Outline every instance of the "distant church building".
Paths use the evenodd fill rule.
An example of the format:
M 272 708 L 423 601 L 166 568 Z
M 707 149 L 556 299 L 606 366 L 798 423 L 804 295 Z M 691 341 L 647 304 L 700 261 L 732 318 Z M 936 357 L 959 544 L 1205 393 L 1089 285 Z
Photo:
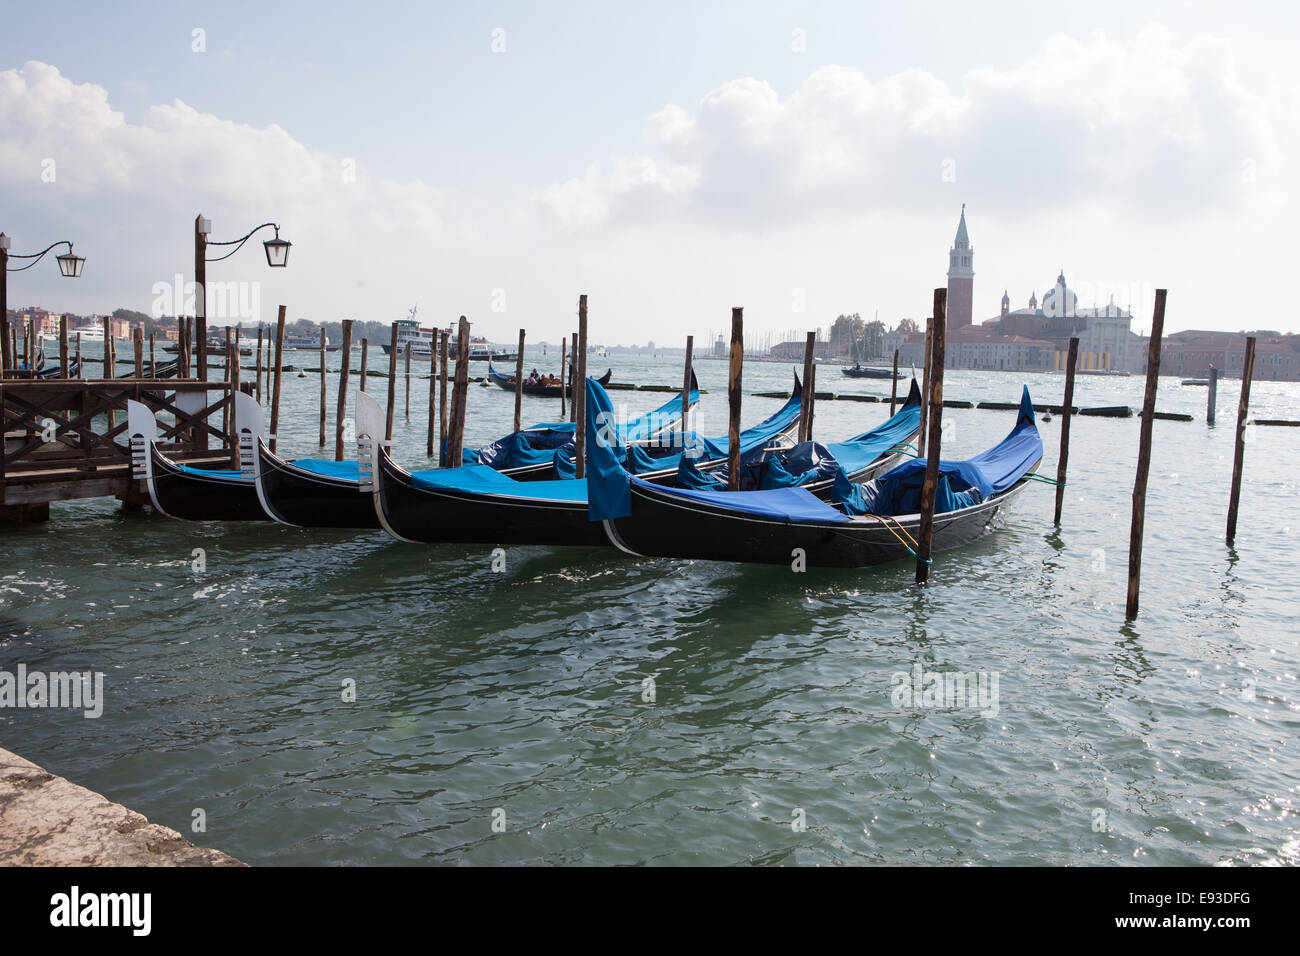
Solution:
M 949 334 L 972 324 L 973 310 L 973 250 L 970 244 L 964 213 L 965 205 L 963 202 L 961 215 L 953 246 L 950 250 L 947 290 L 946 329 Z

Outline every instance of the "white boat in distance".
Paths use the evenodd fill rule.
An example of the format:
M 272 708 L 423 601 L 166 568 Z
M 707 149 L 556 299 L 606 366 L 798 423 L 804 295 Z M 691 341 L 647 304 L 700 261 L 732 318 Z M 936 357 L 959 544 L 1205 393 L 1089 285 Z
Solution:
M 416 319 L 418 306 L 413 308 L 406 319 L 395 320 L 393 324 L 397 329 L 397 355 L 402 356 L 409 350 L 411 358 L 429 360 L 433 354 L 434 337 L 443 331 L 430 327 L 422 328 Z M 493 345 L 485 340 L 477 341 L 471 340 L 469 361 L 515 361 L 518 355 L 517 349 Z M 457 336 L 453 333 L 449 339 L 450 347 L 456 347 Z M 388 355 L 392 350 L 391 344 L 382 344 L 383 352 Z

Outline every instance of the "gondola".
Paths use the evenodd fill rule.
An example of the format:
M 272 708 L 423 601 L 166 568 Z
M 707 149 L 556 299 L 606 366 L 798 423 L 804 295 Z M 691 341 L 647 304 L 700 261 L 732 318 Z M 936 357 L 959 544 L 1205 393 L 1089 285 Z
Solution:
M 291 525 L 360 528 L 380 528 L 368 481 L 363 491 L 357 463 L 310 460 L 288 461 L 272 453 L 263 441 L 258 441 L 255 478 L 262 507 L 277 521 Z M 785 442 L 791 428 L 797 427 L 800 387 L 796 376 L 794 396 L 778 412 L 742 435 L 742 448 Z M 638 446 L 634 454 L 645 467 L 644 475 L 652 479 L 668 479 L 674 474 L 683 450 L 674 433 L 674 441 L 663 446 Z M 433 469 L 413 473 L 419 482 L 428 476 L 458 474 L 462 477 L 473 472 Z M 724 439 L 704 440 L 710 447 Z M 717 462 L 709 460 L 700 466 L 706 469 Z M 433 482 L 445 480 L 432 477 Z
M 798 561 L 803 568 L 871 566 L 914 556 L 921 515 L 915 511 L 926 464 L 922 459 L 911 460 L 863 486 L 840 479 L 835 502 L 825 502 L 800 487 L 748 492 L 676 489 L 650 484 L 627 474 L 603 444 L 588 445 L 589 515 L 601 522 L 612 544 L 629 555 L 792 565 Z M 943 461 L 934 517 L 932 548 L 936 552 L 963 546 L 1004 524 L 1006 509 L 1029 481 L 1043 454 L 1028 391 L 1025 387 L 1014 428 L 999 445 L 968 461 Z M 589 387 L 589 406 L 596 415 L 607 396 Z
M 556 399 L 561 397 L 561 386 L 557 384 L 542 384 L 530 383 L 525 380 L 522 386 L 522 394 L 531 396 Z M 488 372 L 489 379 L 500 387 L 512 393 L 515 391 L 515 379 L 498 373 L 490 362 Z M 612 367 L 598 380 L 602 386 L 608 386 L 612 376 Z M 572 396 L 572 381 L 563 386 L 564 395 L 567 399 Z
M 51 380 L 60 379 L 65 377 L 62 373 L 62 364 L 38 368 L 35 374 L 37 379 L 42 380 Z M 69 363 L 68 372 L 66 378 L 71 379 L 80 377 L 80 363 L 75 359 Z
M 895 414 L 883 423 L 847 441 L 823 443 L 810 440 L 791 447 L 763 447 L 741 454 L 740 490 L 768 490 L 785 487 L 801 487 L 824 501 L 831 498 L 836 478 L 842 471 L 848 482 L 859 483 L 873 478 L 894 466 L 914 441 L 919 430 L 921 401 L 919 385 L 913 378 L 907 398 Z M 695 468 L 687 461 L 679 466 L 675 480 L 654 483 L 704 490 L 718 490 L 728 487 L 728 466 L 720 465 L 710 471 Z
M 843 375 L 849 377 L 856 378 L 892 380 L 896 378 L 900 380 L 904 377 L 900 374 L 896 376 L 891 369 L 855 366 L 856 367 L 846 367 L 841 369 Z
M 483 464 L 519 480 L 530 481 L 572 477 L 571 461 L 565 473 L 558 472 L 556 466 L 556 451 L 562 449 L 572 450 L 576 425 L 571 422 L 537 424 L 505 436 L 482 448 L 463 450 L 464 464 Z M 672 398 L 658 407 L 620 426 L 620 441 L 624 444 L 650 443 L 678 426 L 683 417 L 680 393 L 674 393 Z M 687 412 L 699 402 L 699 386 L 693 371 Z
M 277 522 L 295 526 L 371 529 L 380 528 L 371 495 L 361 487 L 357 461 L 332 461 L 308 459 L 289 461 L 271 452 L 265 441 L 259 438 L 256 444 L 255 472 L 254 479 L 259 500 L 263 509 Z
M 422 542 L 607 546 L 607 541 L 599 524 L 588 521 L 585 480 L 517 481 L 485 465 L 467 464 L 457 468 L 410 473 L 396 464 L 378 436 L 384 435 L 384 416 L 377 401 L 365 393 L 358 393 L 356 424 L 364 471 L 368 471 L 374 509 L 383 528 L 401 541 Z
M 146 482 L 151 501 L 156 511 L 171 517 L 189 520 L 249 521 L 271 519 L 260 504 L 251 471 L 203 469 L 173 461 L 157 447 L 157 421 L 148 407 L 133 400 L 127 400 L 128 427 L 133 463 L 133 476 Z M 235 396 L 235 430 L 241 444 L 248 445 L 263 433 L 261 408 L 252 397 L 239 392 Z
M 385 530 L 402 540 L 424 542 L 608 546 L 608 541 L 599 525 L 588 520 L 586 481 L 574 478 L 522 481 L 482 464 L 467 464 L 459 468 L 408 472 L 397 465 L 384 447 L 369 436 L 383 434 L 384 420 L 377 401 L 365 395 L 358 397 L 357 427 L 365 471 L 373 475 L 374 507 Z M 795 394 L 776 414 L 741 434 L 741 452 L 767 447 L 784 440 L 792 427 L 797 427 L 799 399 L 797 386 Z M 685 454 L 680 448 L 666 459 L 654 459 L 642 446 L 623 443 L 630 432 L 607 428 L 613 417 L 601 420 L 601 427 L 612 433 L 620 450 L 634 462 L 648 467 L 647 479 L 669 480 L 676 467 L 659 467 L 669 460 L 675 463 Z
M 162 379 L 176 377 L 179 371 L 179 359 L 173 359 L 156 364 L 152 374 L 148 374 L 149 366 L 145 363 L 146 376 L 155 379 Z M 126 372 L 115 376 L 119 379 L 133 379 L 137 377 L 134 366 Z

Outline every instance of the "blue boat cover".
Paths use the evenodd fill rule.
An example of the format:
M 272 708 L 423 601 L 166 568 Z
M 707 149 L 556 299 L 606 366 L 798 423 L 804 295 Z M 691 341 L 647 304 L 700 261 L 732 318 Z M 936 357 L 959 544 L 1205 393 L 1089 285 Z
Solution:
M 488 465 L 499 470 L 549 464 L 556 458 L 556 449 L 567 447 L 571 460 L 575 424 L 570 422 L 537 424 L 525 430 L 512 433 L 480 449 L 466 449 L 462 452 L 465 463 Z M 681 417 L 681 395 L 679 391 L 672 399 L 652 411 L 618 426 L 620 443 L 643 441 L 676 423 Z M 694 406 L 699 400 L 698 384 L 693 378 L 690 402 Z
M 694 432 L 673 432 L 663 437 L 663 444 L 657 446 L 652 438 L 649 444 L 613 445 L 614 454 L 625 469 L 633 475 L 676 469 L 687 472 L 687 477 L 680 480 L 685 487 L 710 487 L 715 481 L 697 469 L 697 463 L 722 459 L 728 455 L 729 437 L 709 438 Z M 801 389 L 796 375 L 794 392 L 783 406 L 762 422 L 740 433 L 740 447 L 742 456 L 764 449 L 775 439 L 791 427 L 799 415 Z M 576 469 L 573 457 L 574 446 L 570 444 L 554 452 L 554 470 L 558 478 L 575 478 Z M 698 485 L 690 484 L 693 478 L 699 481 Z
M 251 484 L 253 479 L 245 478 L 239 470 L 224 470 L 202 469 L 176 462 L 172 463 L 184 473 L 200 477 L 217 477 L 227 479 L 243 480 Z
M 762 518 L 767 518 L 789 523 L 846 523 L 851 520 L 848 516 L 802 488 L 794 487 L 755 491 L 729 491 L 668 488 L 652 485 L 633 476 L 630 481 L 639 485 L 670 493 L 675 498 L 723 507 L 728 510 Z M 611 515 L 608 517 L 620 517 L 624 515 Z M 589 503 L 589 514 L 593 507 Z
M 297 467 L 326 477 L 359 482 L 358 464 L 357 460 L 341 461 L 314 459 L 299 459 L 291 462 Z
M 423 470 L 410 473 L 415 487 L 438 491 L 454 491 L 530 500 L 585 503 L 587 499 L 587 482 L 568 480 L 534 481 L 519 481 L 484 465 L 465 465 L 460 468 Z
M 970 506 L 1008 489 L 1023 477 L 1042 457 L 1043 445 L 1035 423 L 1031 398 L 1026 386 L 1023 390 L 1016 426 L 998 445 L 970 459 L 962 461 L 941 460 L 939 466 L 940 480 L 936 490 L 935 513 L 942 513 Z M 927 461 L 919 458 L 905 462 L 874 481 L 860 487 L 859 501 L 851 496 L 846 500 L 836 497 L 850 512 L 898 516 L 918 512 Z

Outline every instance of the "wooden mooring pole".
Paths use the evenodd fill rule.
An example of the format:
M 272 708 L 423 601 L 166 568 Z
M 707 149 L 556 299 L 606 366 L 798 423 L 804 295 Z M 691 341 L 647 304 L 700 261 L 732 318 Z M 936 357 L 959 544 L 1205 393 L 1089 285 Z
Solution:
M 320 364 L 320 383 L 319 446 L 323 448 L 326 443 L 327 403 L 327 371 L 326 367 L 327 347 L 327 335 L 323 325 L 320 332 L 319 360 Z
M 681 396 L 682 417 L 679 430 L 683 435 L 692 429 L 688 427 L 688 412 L 691 407 L 690 398 L 693 361 L 693 335 L 688 335 L 686 342 L 683 385 Z
M 470 346 L 470 324 L 465 316 L 461 316 L 458 323 L 457 362 L 452 397 L 451 419 L 448 435 L 445 467 L 460 468 L 463 463 L 463 447 L 468 387 L 468 373 Z
M 409 422 L 410 416 L 411 365 L 411 357 L 412 349 L 409 342 L 404 352 L 405 368 L 405 417 Z
M 262 401 L 263 352 L 263 342 L 264 336 L 262 323 L 259 323 L 257 331 L 257 348 L 255 366 L 255 397 L 260 405 Z
M 737 492 L 740 488 L 740 424 L 742 399 L 743 343 L 743 307 L 732 307 L 728 391 L 729 415 L 728 438 L 728 490 Z
M 1215 425 L 1217 397 L 1217 389 L 1219 374 L 1219 370 L 1212 365 L 1209 370 L 1209 374 L 1207 394 L 1207 425 L 1211 426 Z
M 578 335 L 575 331 L 571 334 L 570 355 L 570 380 L 573 393 L 571 397 L 569 416 L 570 421 L 576 421 L 576 405 L 579 382 L 578 373 Z
M 576 477 L 581 480 L 585 475 L 586 442 L 588 437 L 586 433 L 586 367 L 588 308 L 588 299 L 586 294 L 581 294 L 579 301 L 578 329 L 576 346 L 574 351 L 575 367 L 573 406 L 575 418 L 575 453 Z
M 891 418 L 895 413 L 896 409 L 897 397 L 898 364 L 899 360 L 899 349 L 895 349 L 893 355 L 893 375 L 891 383 L 891 389 L 890 412 Z
M 230 388 L 227 395 L 227 437 L 232 469 L 238 471 L 241 467 L 239 447 L 238 425 L 235 402 L 235 396 L 239 391 L 240 366 L 239 361 L 239 348 L 237 336 L 232 343 L 229 329 L 227 329 L 227 378 L 230 383 Z
M 389 354 L 389 365 L 385 430 L 385 441 L 391 442 L 394 427 L 396 388 L 396 376 L 398 352 L 398 340 L 399 328 L 394 324 L 391 329 L 391 334 Z M 407 346 L 408 354 L 410 346 L 408 341 Z
M 922 376 L 922 398 L 918 437 L 918 455 L 924 457 L 927 453 L 928 397 L 930 393 L 931 364 L 933 332 L 934 321 L 932 317 L 926 319 L 926 332 Z
M 522 426 L 522 393 L 525 340 L 525 329 L 519 329 L 518 346 L 515 375 L 515 391 L 513 431 L 518 433 Z
M 441 467 L 447 467 L 446 452 L 449 431 L 448 414 L 448 384 L 449 346 L 450 332 L 442 331 L 439 354 L 440 381 L 439 414 L 439 458 Z
M 429 339 L 429 431 L 428 446 L 425 450 L 425 457 L 433 458 L 434 439 L 437 435 L 438 417 L 438 329 L 433 329 L 433 335 Z
M 560 413 L 559 417 L 561 421 L 566 420 L 566 390 L 571 387 L 571 380 L 566 363 L 566 353 L 567 339 L 562 337 L 561 344 L 560 369 L 561 388 L 560 391 Z
M 352 334 L 352 319 L 343 319 L 342 325 L 341 362 L 339 389 L 336 405 L 335 442 L 335 461 L 344 461 L 344 438 L 347 407 L 347 388 L 350 369 L 350 357 Z
M 144 378 L 144 352 L 143 329 L 138 327 L 132 329 L 132 337 L 135 378 L 140 379 Z
M 1062 412 L 1060 447 L 1057 472 L 1055 498 L 1054 524 L 1060 525 L 1066 480 L 1076 367 L 1078 355 L 1079 341 L 1078 337 L 1072 337 L 1069 341 L 1064 398 Z
M 1127 588 L 1126 619 L 1132 620 L 1138 614 L 1145 502 L 1151 454 L 1151 440 L 1154 406 L 1157 392 L 1161 345 L 1167 290 L 1157 288 L 1148 353 L 1148 367 L 1141 421 L 1139 451 L 1132 503 L 1132 516 L 1130 536 L 1128 584 Z
M 946 344 L 946 288 L 935 288 L 933 298 L 933 316 L 929 323 L 927 366 L 927 389 L 922 406 L 923 411 L 929 405 L 927 455 L 925 475 L 922 487 L 917 542 L 917 559 L 915 580 L 919 585 L 928 583 L 933 547 L 934 513 L 940 465 L 943 401 L 943 373 Z M 927 440 L 923 431 L 921 441 Z
M 149 351 L 150 379 L 157 379 L 157 370 L 155 344 L 155 332 L 150 332 L 149 337 Z
M 1245 353 L 1242 376 L 1242 385 L 1239 403 L 1235 441 L 1234 460 L 1226 534 L 1226 542 L 1229 547 L 1234 546 L 1238 517 L 1238 511 L 1244 460 L 1245 438 L 1248 421 L 1249 401 L 1257 337 L 1251 336 L 1246 339 Z
M 76 363 L 78 372 L 77 379 L 85 379 L 86 377 L 84 365 L 82 360 L 81 333 L 77 331 L 76 336 Z
M 366 389 L 368 370 L 368 339 L 364 337 L 361 340 L 361 358 L 359 390 L 364 392 Z
M 282 385 L 283 356 L 286 316 L 286 305 L 279 305 L 275 338 L 273 382 L 272 388 L 269 445 L 269 449 L 273 454 L 277 450 L 280 415 L 280 405 Z
M 803 387 L 797 436 L 799 444 L 809 440 L 810 435 L 809 423 L 810 417 L 810 408 L 813 397 L 813 385 L 812 381 L 815 351 L 816 332 L 812 331 L 807 333 L 806 337 L 803 370 Z
M 60 318 L 60 359 L 61 377 L 65 379 L 69 378 L 70 371 L 69 354 L 68 321 L 68 316 L 64 313 Z

